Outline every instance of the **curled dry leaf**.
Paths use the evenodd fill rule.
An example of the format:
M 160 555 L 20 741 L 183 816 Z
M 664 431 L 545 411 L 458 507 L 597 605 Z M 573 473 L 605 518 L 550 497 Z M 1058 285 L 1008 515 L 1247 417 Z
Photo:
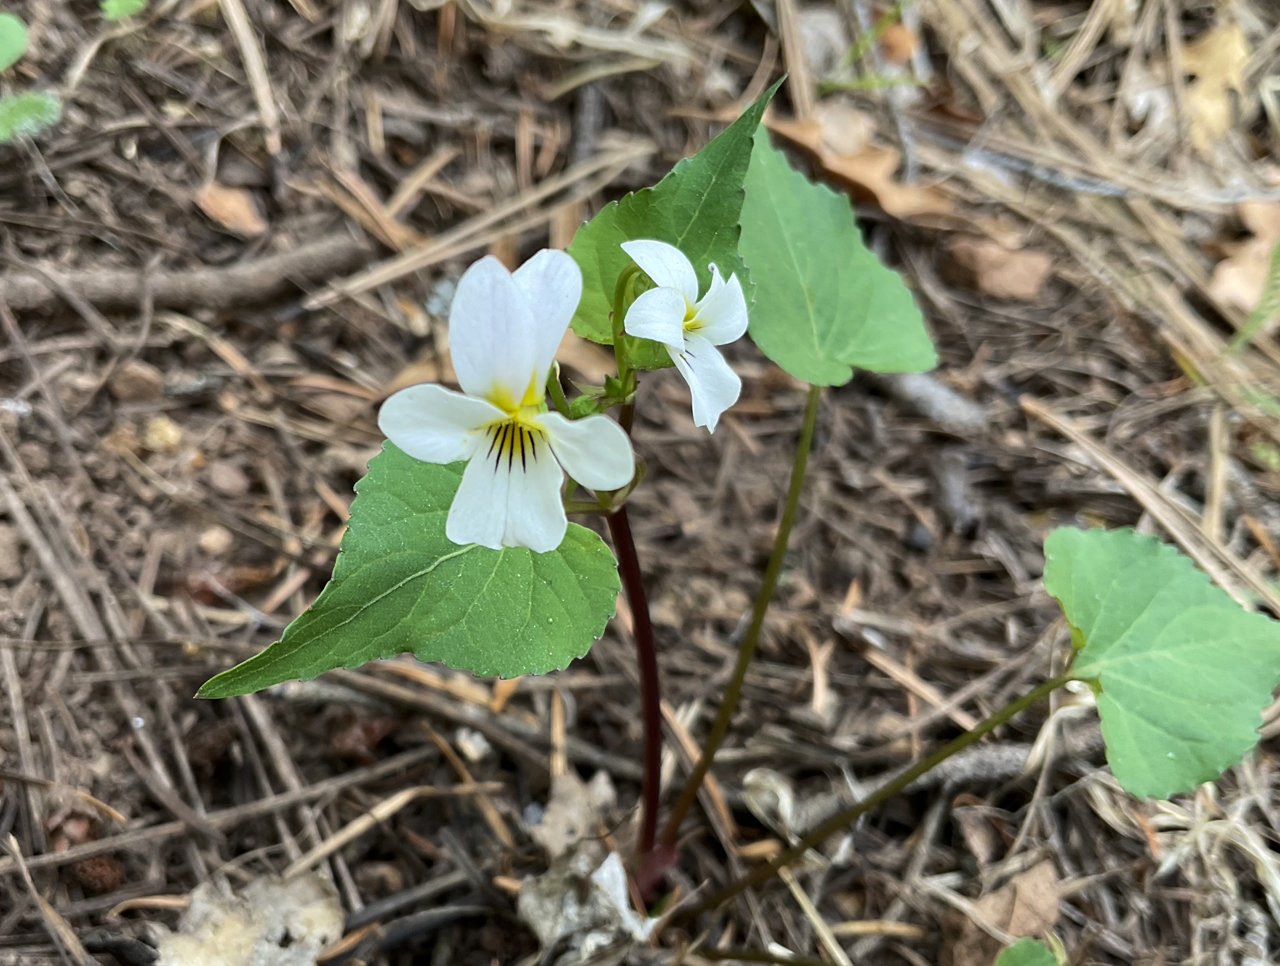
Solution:
M 773 117 L 766 119 L 770 129 L 810 153 L 827 173 L 851 186 L 855 199 L 875 202 L 888 213 L 904 220 L 933 215 L 947 215 L 953 211 L 953 203 L 937 188 L 903 184 L 896 179 L 902 155 L 898 150 L 873 144 L 874 122 L 866 115 L 839 99 L 830 99 L 819 104 L 808 119 L 802 120 Z
M 531 836 L 544 847 L 552 859 L 558 858 L 584 837 L 597 834 L 601 813 L 614 804 L 616 796 L 607 771 L 598 771 L 589 783 L 584 783 L 573 769 L 552 777 L 551 795 L 540 823 L 530 829 Z
M 228 187 L 212 180 L 204 185 L 195 192 L 193 199 L 198 207 L 210 218 L 226 229 L 240 235 L 253 237 L 264 233 L 269 227 L 254 195 L 245 188 Z

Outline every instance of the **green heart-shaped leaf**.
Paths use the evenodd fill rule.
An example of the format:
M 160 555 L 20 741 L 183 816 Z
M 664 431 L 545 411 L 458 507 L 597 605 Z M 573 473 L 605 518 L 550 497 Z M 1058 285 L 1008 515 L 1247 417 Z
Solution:
M 853 367 L 879 372 L 915 372 L 934 368 L 937 359 L 914 299 L 899 275 L 883 265 L 864 243 L 847 196 L 813 182 L 792 168 L 783 154 L 770 146 L 767 132 L 762 128 L 756 133 L 742 212 L 740 250 L 756 286 L 756 298 L 750 312 L 750 336 L 769 358 L 800 380 L 821 385 L 842 385 L 852 377 Z
M 1046 539 L 1045 587 L 1061 604 L 1078 650 L 1071 672 L 1094 685 L 1109 764 L 1122 786 L 1135 795 L 1164 798 L 1215 778 L 1240 760 L 1256 742 L 1262 712 L 1280 678 L 1280 625 L 1262 614 L 1246 612 L 1173 547 L 1129 529 L 1113 530 L 1060 528 Z
M 522 548 L 491 549 L 453 544 L 445 535 L 445 521 L 465 463 L 444 466 L 419 462 L 387 442 L 359 484 L 333 577 L 314 604 L 285 629 L 282 639 L 247 661 L 210 679 L 199 691 L 202 697 L 218 698 L 251 692 L 292 678 L 308 679 L 326 671 L 410 651 L 423 661 L 436 661 L 484 675 L 514 676 L 558 669 L 587 652 L 613 614 L 620 585 L 613 555 L 596 533 L 571 523 L 562 545 L 553 552 L 537 554 Z

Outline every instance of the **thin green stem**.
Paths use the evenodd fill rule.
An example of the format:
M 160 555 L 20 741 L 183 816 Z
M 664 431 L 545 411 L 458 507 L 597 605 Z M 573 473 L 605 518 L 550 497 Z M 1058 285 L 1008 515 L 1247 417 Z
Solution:
M 667 847 L 674 847 L 682 821 L 695 800 L 698 791 L 728 730 L 732 716 L 736 708 L 747 670 L 756 649 L 766 613 L 777 586 L 797 512 L 813 438 L 821 394 L 821 386 L 810 385 L 801 432 L 794 457 L 789 489 L 772 550 L 754 606 L 750 623 L 741 641 L 735 667 L 699 760 L 687 780 L 660 837 L 661 843 Z
M 929 756 L 912 766 L 856 804 L 829 819 L 793 846 L 782 852 L 772 860 L 737 880 L 691 909 L 680 914 L 677 920 L 682 921 L 714 909 L 747 889 L 758 885 L 777 873 L 779 869 L 790 864 L 865 813 L 894 797 L 919 778 L 947 759 L 968 747 L 1053 691 L 1075 678 L 1069 671 L 1042 683 L 1022 697 L 1014 701 L 979 724 L 973 729 L 957 737 Z
M 870 76 L 846 80 L 829 81 L 821 82 L 818 86 L 818 92 L 824 95 L 843 91 L 862 90 L 880 90 L 906 86 L 924 86 L 920 80 L 913 78 L 905 78 L 878 76 Z
M 565 500 L 564 507 L 566 515 L 584 515 L 607 516 L 610 511 L 604 508 L 597 502 L 577 500 Z

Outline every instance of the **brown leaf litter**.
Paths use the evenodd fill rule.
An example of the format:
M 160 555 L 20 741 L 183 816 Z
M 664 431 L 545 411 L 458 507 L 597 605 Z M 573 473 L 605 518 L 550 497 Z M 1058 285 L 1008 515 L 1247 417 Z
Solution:
M 694 810 L 668 884 L 675 906 L 772 855 L 797 823 L 862 793 L 1060 666 L 1069 638 L 1039 584 L 1042 536 L 1054 524 L 1135 525 L 1173 539 L 1240 597 L 1272 603 L 1280 562 L 1280 352 L 1265 333 L 1235 355 L 1222 351 L 1251 308 L 1276 234 L 1276 12 L 1270 4 L 938 2 L 905 5 L 896 24 L 884 5 L 535 3 L 241 4 L 153 4 L 160 14 L 108 29 L 65 3 L 17 4 L 33 35 L 22 78 L 66 92 L 64 121 L 31 144 L 0 147 L 0 216 L 7 260 L 0 286 L 0 831 L 13 831 L 17 853 L 0 858 L 0 964 L 61 964 L 56 941 L 105 959 L 177 931 L 188 896 L 226 897 L 295 868 L 314 872 L 344 922 L 333 960 L 532 963 L 545 953 L 517 916 L 518 897 L 541 881 L 558 920 L 553 958 L 595 950 L 643 963 L 707 962 L 714 948 L 742 947 L 859 963 L 982 962 L 1010 935 L 1056 935 L 1079 962 L 1269 962 L 1280 951 L 1274 709 L 1257 753 L 1214 785 L 1170 803 L 1136 802 L 1113 784 L 1097 746 L 1037 709 L 722 913 L 645 945 L 613 878 L 591 885 L 604 856 L 629 853 L 639 781 L 635 665 L 623 621 L 566 672 L 502 685 L 397 659 L 216 704 L 190 699 L 200 681 L 275 639 L 330 575 L 357 479 L 379 444 L 375 404 L 394 386 L 450 376 L 445 325 L 451 280 L 480 252 L 519 261 L 610 199 L 655 180 L 785 68 L 792 77 L 770 120 L 797 162 L 854 197 L 868 246 L 905 272 L 941 350 L 937 374 L 859 379 L 826 393 L 795 541 L 703 813 Z M 668 372 L 645 379 L 635 436 L 648 473 L 632 509 L 661 646 L 673 788 L 709 724 L 769 547 L 805 392 L 745 344 L 730 350 L 744 396 L 712 438 L 691 426 L 686 387 Z M 568 339 L 559 357 L 569 380 L 601 378 L 608 356 Z M 583 792 L 608 780 L 618 803 Z

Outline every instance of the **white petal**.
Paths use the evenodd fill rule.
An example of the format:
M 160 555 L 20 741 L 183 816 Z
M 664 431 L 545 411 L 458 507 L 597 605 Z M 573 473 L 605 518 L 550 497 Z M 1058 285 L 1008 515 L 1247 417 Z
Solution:
M 582 289 L 582 273 L 575 260 L 565 252 L 553 249 L 546 249 L 539 252 L 513 273 L 513 278 L 525 297 L 529 314 L 533 321 L 533 337 L 538 385 L 544 384 L 556 351 L 581 299 Z
M 683 295 L 689 306 L 697 303 L 698 283 L 695 269 L 686 256 L 677 248 L 667 243 L 653 240 L 636 240 L 622 243 L 621 247 L 653 281 L 657 286 L 676 289 Z
M 663 287 L 648 290 L 642 293 L 628 309 L 624 323 L 625 332 L 633 336 L 656 340 L 674 348 L 678 351 L 683 345 L 683 331 L 686 303 L 683 295 L 673 288 Z
M 505 406 L 518 404 L 529 386 L 536 367 L 537 355 L 533 337 L 533 324 L 524 295 L 502 263 L 488 255 L 468 268 L 459 281 L 450 312 L 449 333 L 452 362 L 462 388 L 469 396 L 488 398 Z
M 567 521 L 562 501 L 561 489 L 564 479 L 563 472 L 551 453 L 546 451 L 546 440 L 538 450 L 538 459 L 528 461 L 527 470 L 516 469 L 512 472 L 508 495 L 507 519 L 503 542 L 507 546 L 523 546 L 539 553 L 554 551 L 563 541 L 567 526 Z
M 471 398 L 434 384 L 419 384 L 400 390 L 385 400 L 378 417 L 378 426 L 391 442 L 415 459 L 433 463 L 448 463 L 467 458 L 472 454 L 480 438 L 476 431 L 486 424 L 503 416 L 502 412 L 484 400 Z
M 705 427 L 714 432 L 720 415 L 737 401 L 741 391 L 741 381 L 713 345 L 699 334 L 686 335 L 685 351 L 673 357 L 673 362 L 690 386 L 694 423 Z
M 748 325 L 748 312 L 742 287 L 736 275 L 730 276 L 726 283 L 716 284 L 720 277 L 717 268 L 712 265 L 713 281 L 707 295 L 698 306 L 698 310 L 690 325 L 698 334 L 714 345 L 726 344 L 737 340 L 746 332 Z
M 711 275 L 711 280 L 708 292 L 704 295 L 702 300 L 698 304 L 700 305 L 715 296 L 725 285 L 725 281 L 719 270 L 718 266 L 714 263 L 710 263 L 709 268 Z
M 494 549 L 510 546 L 524 546 L 536 552 L 546 552 L 556 549 L 563 539 L 567 524 L 560 493 L 563 474 L 544 437 L 524 462 L 492 459 L 479 450 L 467 466 L 451 506 L 446 523 L 446 536 L 456 544 L 474 543 Z
M 594 415 L 575 421 L 556 413 L 548 413 L 539 417 L 549 436 L 553 453 L 568 474 L 581 484 L 592 489 L 609 490 L 619 489 L 629 483 L 634 474 L 635 461 L 631 443 L 624 430 L 614 421 L 604 415 Z

